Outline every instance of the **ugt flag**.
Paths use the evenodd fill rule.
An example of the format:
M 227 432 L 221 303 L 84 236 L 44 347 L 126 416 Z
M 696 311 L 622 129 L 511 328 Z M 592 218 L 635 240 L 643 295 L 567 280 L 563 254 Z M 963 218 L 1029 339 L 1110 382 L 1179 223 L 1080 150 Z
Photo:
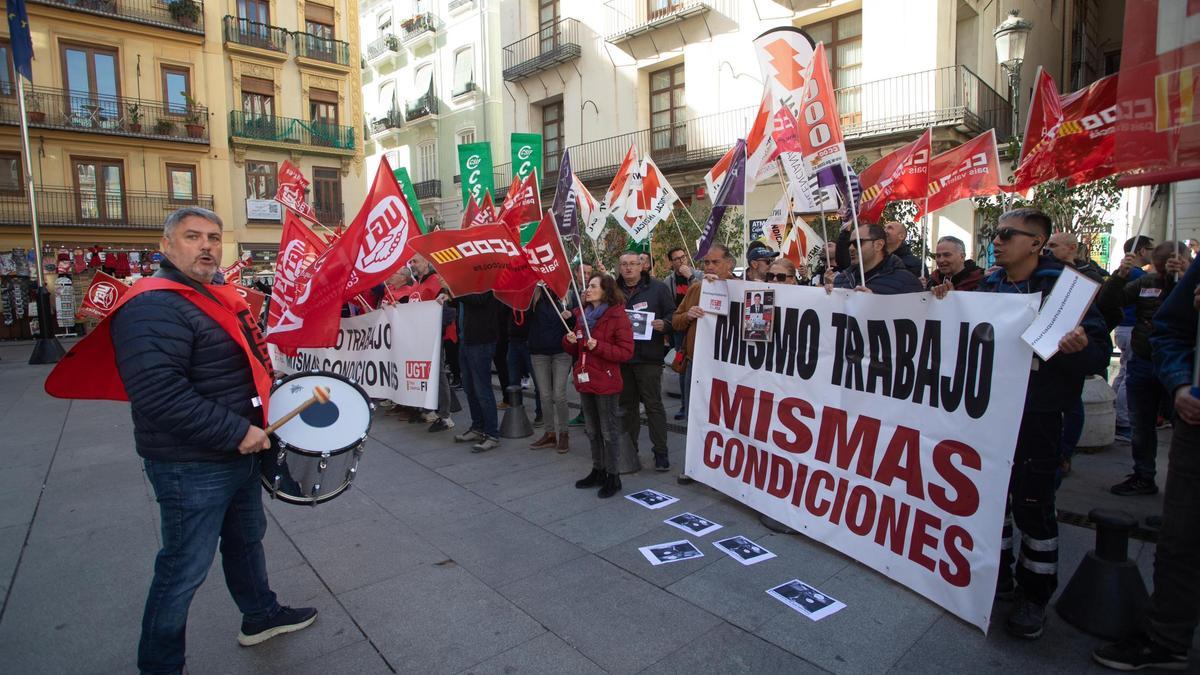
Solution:
M 274 281 L 268 315 L 266 340 L 283 348 L 296 348 L 288 334 L 301 328 L 304 322 L 292 312 L 293 306 L 299 297 L 306 295 L 307 269 L 327 248 L 326 243 L 309 229 L 293 212 L 287 211 L 285 218 L 275 268 Z
M 577 247 L 579 243 L 579 233 L 576 221 L 577 203 L 575 192 L 575 181 L 569 158 L 569 151 L 564 149 L 558 174 L 555 194 L 551 208 L 560 234 L 564 240 L 572 241 Z
M 319 223 L 313 208 L 305 199 L 304 195 L 308 187 L 309 182 L 300 170 L 288 160 L 284 160 L 280 165 L 277 176 L 277 192 L 274 199 L 290 211 L 315 223 Z

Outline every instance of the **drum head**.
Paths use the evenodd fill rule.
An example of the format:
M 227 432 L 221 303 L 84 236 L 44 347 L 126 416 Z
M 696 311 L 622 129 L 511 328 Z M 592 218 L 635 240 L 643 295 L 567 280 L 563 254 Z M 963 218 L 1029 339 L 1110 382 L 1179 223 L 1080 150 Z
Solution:
M 273 423 L 312 397 L 314 388 L 320 386 L 329 389 L 330 402 L 315 403 L 279 428 L 274 434 L 280 441 L 301 452 L 316 454 L 342 452 L 360 443 L 370 429 L 371 411 L 369 398 L 361 388 L 343 377 L 329 373 L 297 373 L 278 382 L 270 395 L 269 423 Z

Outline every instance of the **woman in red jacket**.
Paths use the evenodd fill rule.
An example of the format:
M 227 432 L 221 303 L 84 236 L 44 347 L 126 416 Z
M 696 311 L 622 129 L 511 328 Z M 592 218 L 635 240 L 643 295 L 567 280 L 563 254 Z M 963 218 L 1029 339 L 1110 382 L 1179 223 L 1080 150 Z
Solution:
M 631 324 L 624 306 L 624 297 L 613 278 L 607 275 L 593 274 L 584 293 L 584 307 L 577 311 L 576 330 L 563 336 L 563 349 L 576 359 L 573 369 L 573 378 L 581 399 L 586 431 L 592 453 L 593 471 L 575 484 L 580 489 L 601 486 L 598 495 L 601 499 L 611 497 L 622 488 L 618 473 L 619 435 L 622 431 L 619 397 L 623 387 L 620 364 L 632 358 L 634 345 Z M 584 320 L 591 335 L 583 329 Z

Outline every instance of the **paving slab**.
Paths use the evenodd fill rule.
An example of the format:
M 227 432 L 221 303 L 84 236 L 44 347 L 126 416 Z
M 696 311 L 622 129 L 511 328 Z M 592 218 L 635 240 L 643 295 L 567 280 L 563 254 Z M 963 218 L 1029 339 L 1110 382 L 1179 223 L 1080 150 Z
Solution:
M 781 673 L 797 674 L 822 673 L 826 671 L 747 632 L 729 624 L 721 624 L 665 657 L 642 672 L 664 675 L 674 674 L 689 675 L 696 673 Z
M 361 640 L 345 647 L 301 663 L 284 666 L 272 671 L 283 675 L 328 675 L 332 673 L 352 673 L 356 675 L 389 675 L 394 672 L 382 656 L 368 640 Z
M 559 675 L 566 672 L 575 675 L 603 674 L 605 671 L 553 633 L 543 634 L 496 656 L 462 671 L 463 675 L 511 675 L 515 673 L 526 675 Z
M 476 517 L 496 509 L 495 504 L 440 476 L 435 476 L 428 479 L 413 482 L 403 485 L 374 487 L 371 496 L 386 512 L 422 534 L 434 532 L 455 521 Z
M 401 574 L 413 567 L 432 564 L 446 559 L 447 555 L 432 546 L 410 528 L 390 516 L 384 518 L 357 520 L 334 524 L 297 534 L 294 540 L 306 560 L 335 594 L 339 594 Z

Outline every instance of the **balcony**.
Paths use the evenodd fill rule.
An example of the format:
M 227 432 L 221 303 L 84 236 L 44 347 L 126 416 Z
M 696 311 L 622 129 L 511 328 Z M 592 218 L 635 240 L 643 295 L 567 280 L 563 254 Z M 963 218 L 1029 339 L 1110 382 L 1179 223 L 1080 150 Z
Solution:
M 230 137 L 234 144 L 259 146 L 301 151 L 314 154 L 346 156 L 355 154 L 355 132 L 354 127 L 275 116 L 271 117 L 251 114 L 236 110 L 229 113 Z
M 448 7 L 448 12 L 453 15 L 467 11 L 475 6 L 475 0 L 450 0 Z
M 321 37 L 307 33 L 293 33 L 295 40 L 297 59 L 301 64 L 323 67 L 342 72 L 348 72 L 350 68 L 350 45 L 343 41 Z
M 579 38 L 580 31 L 578 19 L 566 18 L 540 31 L 508 45 L 503 48 L 503 78 L 507 81 L 517 81 L 529 76 L 571 61 L 580 57 L 581 49 Z
M 86 92 L 75 92 L 45 87 L 27 86 L 25 92 L 29 127 L 155 140 L 162 140 L 205 145 L 209 145 L 208 109 L 203 106 L 168 105 L 160 102 L 126 97 L 103 96 Z M 0 124 L 20 125 L 20 116 L 17 98 L 11 96 L 0 96 Z M 189 120 L 197 120 L 200 124 L 188 125 Z
M 606 41 L 613 44 L 618 44 L 692 17 L 699 16 L 708 12 L 711 5 L 716 4 L 711 0 L 614 0 L 608 4 L 609 8 L 606 25 Z M 723 4 L 730 4 L 731 0 L 717 0 Z
M 432 45 L 436 35 L 435 17 L 432 13 L 426 12 L 414 16 L 401 23 L 402 32 L 401 39 L 406 47 L 415 50 L 425 45 Z
M 413 184 L 414 193 L 418 199 L 441 198 L 441 185 L 440 180 L 435 179 L 433 180 L 426 180 Z
M 368 63 L 372 63 L 381 62 L 387 59 L 393 58 L 398 55 L 400 48 L 400 43 L 398 38 L 392 34 L 386 34 L 369 43 L 367 47 L 367 59 Z
M 79 12 L 102 16 L 204 36 L 204 7 L 201 0 L 176 0 L 169 2 L 152 0 L 29 0 L 33 4 L 60 7 Z
M 375 117 L 371 122 L 371 139 L 377 142 L 385 143 L 395 137 L 401 129 L 404 121 L 404 113 L 398 109 L 392 109 L 381 117 Z
M 314 204 L 314 211 L 318 222 L 330 228 L 333 228 L 344 224 L 344 209 L 341 203 L 335 204 Z
M 102 228 L 161 231 L 165 217 L 173 211 L 184 206 L 199 206 L 212 210 L 214 202 L 212 195 L 199 195 L 194 199 L 176 199 L 167 193 L 126 192 L 116 195 L 107 194 L 99 197 L 95 191 L 64 187 L 35 187 L 34 192 L 40 227 L 63 227 Z M 24 193 L 0 193 L 0 225 L 30 225 L 28 198 Z
M 223 34 L 226 47 L 232 50 L 262 56 L 282 61 L 287 59 L 287 40 L 290 32 L 283 28 L 255 22 L 228 15 L 223 19 Z
M 405 120 L 410 123 L 420 120 L 424 120 L 431 121 L 436 120 L 439 110 L 439 101 L 434 95 L 431 87 L 430 91 L 416 100 L 409 103 L 406 107 L 405 116 Z
M 843 134 L 849 147 L 861 147 L 881 142 L 893 136 L 911 136 L 930 127 L 955 129 L 966 138 L 994 128 L 998 138 L 1007 138 L 1011 133 L 1011 108 L 1008 102 L 964 66 L 950 66 L 938 69 L 865 83 L 835 90 Z M 611 180 L 631 143 L 648 152 L 663 171 L 679 171 L 709 167 L 739 138 L 744 137 L 752 122 L 758 106 L 750 107 L 686 120 L 673 125 L 641 130 L 569 147 L 573 171 L 585 182 Z M 495 184 L 501 185 L 498 166 Z

